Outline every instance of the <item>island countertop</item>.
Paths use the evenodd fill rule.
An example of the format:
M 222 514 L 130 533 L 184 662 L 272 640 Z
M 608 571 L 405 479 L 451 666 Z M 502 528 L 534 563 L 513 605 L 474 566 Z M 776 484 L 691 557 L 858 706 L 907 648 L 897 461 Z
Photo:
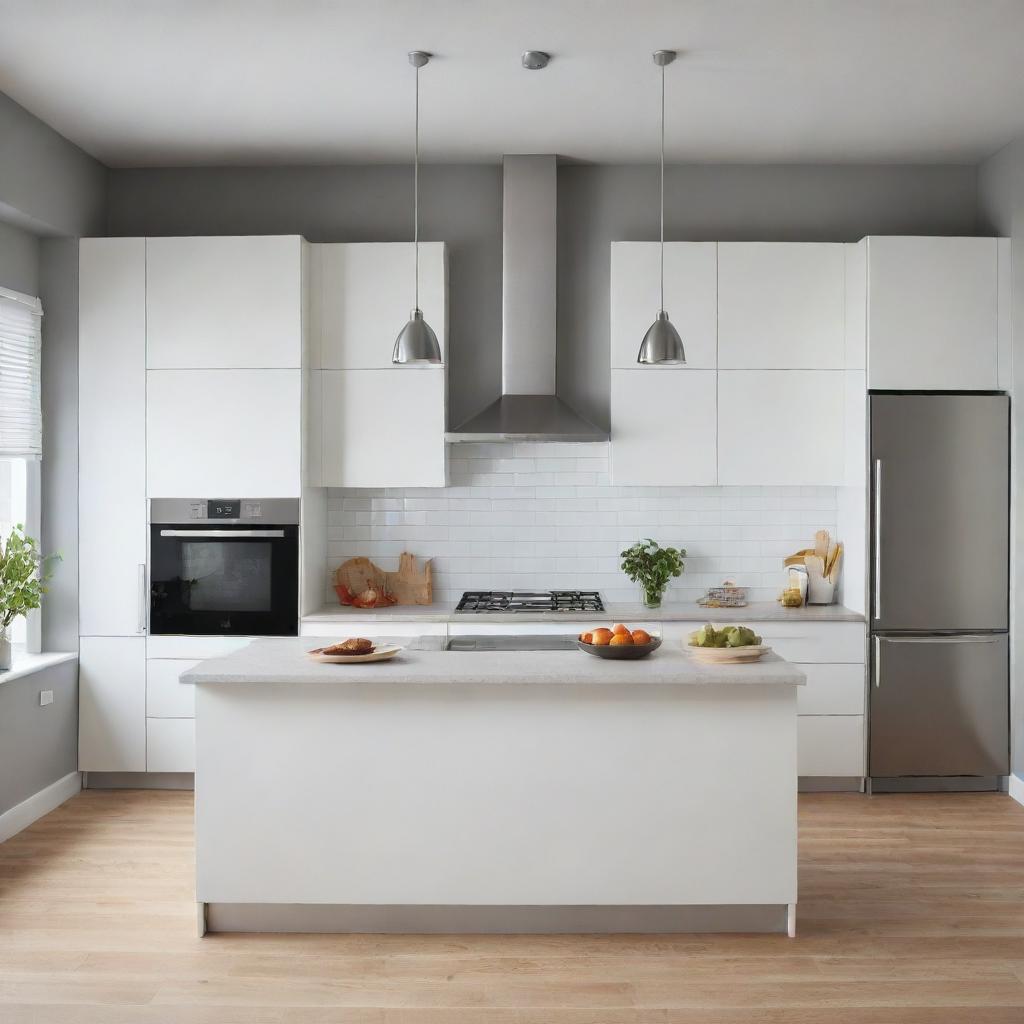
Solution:
M 350 683 L 388 685 L 514 684 L 545 685 L 695 685 L 804 684 L 805 676 L 797 667 L 770 653 L 750 664 L 699 665 L 679 646 L 669 641 L 647 658 L 633 661 L 600 659 L 581 651 L 549 651 L 455 652 L 443 650 L 438 637 L 388 638 L 379 642 L 397 644 L 405 649 L 393 660 L 368 663 L 324 664 L 307 657 L 305 652 L 335 641 L 306 637 L 260 639 L 226 656 L 201 662 L 181 676 L 182 683 L 201 684 L 273 683 L 318 684 Z

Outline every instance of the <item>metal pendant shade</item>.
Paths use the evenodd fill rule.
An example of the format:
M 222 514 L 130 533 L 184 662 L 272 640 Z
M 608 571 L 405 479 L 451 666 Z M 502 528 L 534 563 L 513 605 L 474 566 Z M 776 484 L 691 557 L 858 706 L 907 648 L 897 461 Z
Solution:
M 685 364 L 685 354 L 681 338 L 664 310 L 660 310 L 657 318 L 646 333 L 640 346 L 637 362 L 646 365 L 669 364 Z
M 426 322 L 420 309 L 414 308 L 411 312 L 409 320 L 397 336 L 394 347 L 392 361 L 396 364 L 441 363 L 441 356 L 438 340 L 434 331 Z
M 421 51 L 413 51 L 408 54 L 409 63 L 415 68 L 416 79 L 415 96 L 414 178 L 414 304 L 409 319 L 396 338 L 391 362 L 399 365 L 422 364 L 438 364 L 442 362 L 440 347 L 435 332 L 425 321 L 418 302 L 419 240 L 418 198 L 419 128 L 419 69 L 428 63 L 430 55 Z
M 676 51 L 660 50 L 653 54 L 654 63 L 661 68 L 661 140 L 660 163 L 660 296 L 659 311 L 656 319 L 647 331 L 640 346 L 637 358 L 638 364 L 649 365 L 684 364 L 686 360 L 682 340 L 664 308 L 664 189 L 665 87 L 664 68 L 676 59 Z

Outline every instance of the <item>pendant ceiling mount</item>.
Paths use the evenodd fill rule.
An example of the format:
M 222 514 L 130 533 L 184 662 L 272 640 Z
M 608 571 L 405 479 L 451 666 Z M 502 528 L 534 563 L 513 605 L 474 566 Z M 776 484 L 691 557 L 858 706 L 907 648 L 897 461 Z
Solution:
M 546 52 L 538 50 L 528 50 L 523 52 L 521 59 L 522 65 L 526 70 L 538 70 L 546 68 L 550 60 L 550 55 Z
M 408 52 L 408 61 L 415 69 L 414 166 L 414 304 L 408 321 L 399 333 L 395 341 L 392 358 L 393 363 L 400 365 L 423 364 L 438 364 L 442 362 L 441 354 L 436 334 L 425 320 L 419 306 L 419 227 L 418 204 L 419 142 L 419 70 L 429 63 L 431 55 L 423 50 Z
M 672 50 L 657 50 L 652 55 L 654 64 L 661 69 L 660 177 L 660 292 L 659 313 L 645 335 L 638 351 L 637 362 L 643 365 L 669 365 L 685 363 L 685 354 L 682 340 L 664 308 L 664 181 L 665 153 L 665 67 L 675 61 L 678 52 Z

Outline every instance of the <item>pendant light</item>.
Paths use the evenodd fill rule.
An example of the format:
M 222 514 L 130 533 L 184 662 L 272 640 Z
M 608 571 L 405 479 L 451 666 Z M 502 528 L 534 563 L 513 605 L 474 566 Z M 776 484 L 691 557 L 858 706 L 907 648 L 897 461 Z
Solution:
M 426 322 L 419 307 L 419 232 L 418 199 L 419 131 L 419 70 L 429 62 L 430 54 L 420 51 L 411 51 L 408 55 L 409 62 L 415 69 L 415 122 L 414 167 L 414 304 L 409 320 L 397 336 L 393 351 L 392 362 L 399 365 L 420 364 L 438 364 L 442 362 L 441 354 L 436 334 Z
M 637 362 L 644 365 L 685 364 L 685 354 L 682 341 L 664 308 L 664 198 L 665 154 L 665 67 L 676 59 L 676 50 L 658 50 L 653 53 L 654 63 L 661 68 L 661 141 L 660 164 L 660 300 L 657 318 L 645 334 L 638 353 Z

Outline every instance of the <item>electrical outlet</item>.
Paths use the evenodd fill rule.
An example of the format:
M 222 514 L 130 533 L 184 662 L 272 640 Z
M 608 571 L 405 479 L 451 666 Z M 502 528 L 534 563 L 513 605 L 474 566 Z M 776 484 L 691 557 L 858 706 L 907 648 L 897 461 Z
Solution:
M 40 692 L 40 706 L 46 706 L 53 703 L 53 690 L 44 690 Z

